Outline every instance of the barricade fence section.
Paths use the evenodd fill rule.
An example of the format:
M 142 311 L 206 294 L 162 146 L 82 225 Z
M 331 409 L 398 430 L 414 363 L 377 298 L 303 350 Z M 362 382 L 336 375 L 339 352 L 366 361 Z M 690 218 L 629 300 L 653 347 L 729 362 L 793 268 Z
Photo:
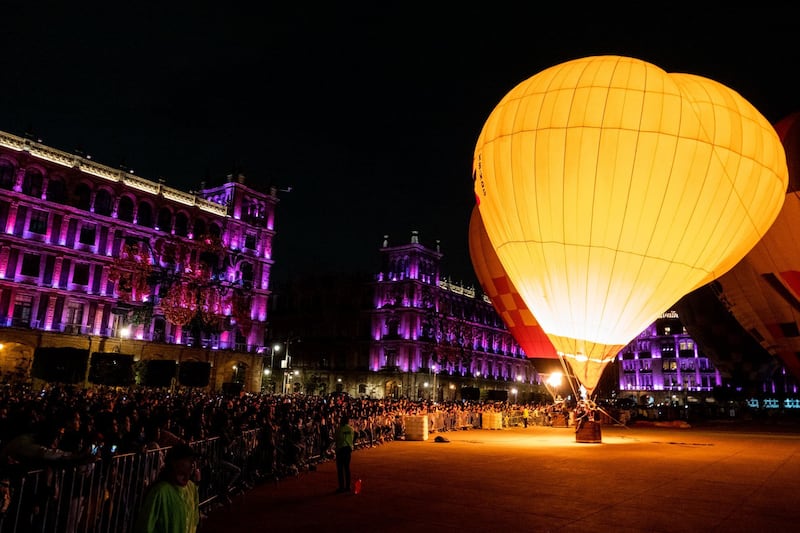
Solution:
M 8 479 L 8 498 L 0 515 L 0 533 L 128 533 L 133 531 L 138 510 L 147 490 L 157 479 L 165 463 L 168 446 L 141 452 L 117 455 L 70 467 L 51 466 L 27 469 L 17 464 L 3 470 L 3 480 Z M 230 503 L 231 497 L 263 481 L 280 479 L 314 469 L 314 465 L 334 458 L 333 428 L 327 425 L 309 422 L 301 427 L 248 429 L 231 438 L 214 437 L 189 444 L 198 452 L 197 475 L 201 512 L 208 513 L 216 506 Z M 392 440 L 420 440 L 422 435 L 406 435 L 406 421 L 425 417 L 425 433 L 478 429 L 500 429 L 522 425 L 522 411 L 518 409 L 434 409 L 404 414 L 394 412 L 379 416 L 357 417 L 351 421 L 356 431 L 356 449 L 371 447 Z M 550 413 L 533 410 L 529 422 L 536 425 L 566 425 L 570 420 L 561 413 Z

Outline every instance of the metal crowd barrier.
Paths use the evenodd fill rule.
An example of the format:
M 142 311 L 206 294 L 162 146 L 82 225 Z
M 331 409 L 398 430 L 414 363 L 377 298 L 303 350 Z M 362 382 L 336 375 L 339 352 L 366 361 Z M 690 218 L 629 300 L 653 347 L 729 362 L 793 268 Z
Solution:
M 27 470 L 16 464 L 17 470 L 3 471 L 10 480 L 10 503 L 5 511 L 0 513 L 0 533 L 131 533 L 145 493 L 163 468 L 168 448 L 161 448 L 138 453 L 123 454 L 85 464 L 63 468 L 45 467 Z M 232 495 L 268 478 L 276 480 L 312 468 L 313 464 L 333 458 L 331 428 L 308 426 L 302 435 L 277 431 L 268 439 L 261 429 L 248 430 L 228 441 L 219 437 L 190 443 L 200 456 L 198 484 L 201 512 L 208 512 L 216 506 L 228 503 Z M 361 448 L 404 437 L 404 429 L 394 416 L 362 421 L 357 430 L 356 448 Z M 431 432 L 481 428 L 481 412 L 469 410 L 452 412 L 443 410 L 428 412 Z M 505 412 L 503 417 L 505 425 L 516 424 L 520 414 Z
M 137 453 L 116 455 L 111 458 L 64 468 L 47 467 L 30 470 L 4 471 L 10 482 L 10 505 L 0 516 L 0 533 L 132 533 L 139 507 L 148 488 L 157 478 L 164 464 L 168 447 Z M 248 430 L 224 446 L 221 439 L 217 437 L 190 444 L 200 454 L 198 486 L 202 511 L 207 511 L 216 503 L 224 502 L 229 495 L 253 478 L 256 467 L 264 466 L 252 462 L 260 443 L 260 430 Z

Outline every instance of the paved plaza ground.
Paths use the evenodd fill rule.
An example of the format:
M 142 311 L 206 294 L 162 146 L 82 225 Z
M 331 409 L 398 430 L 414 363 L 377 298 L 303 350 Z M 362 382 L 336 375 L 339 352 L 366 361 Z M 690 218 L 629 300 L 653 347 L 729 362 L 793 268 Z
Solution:
M 800 432 L 794 427 L 730 424 L 684 428 L 603 426 L 601 443 L 576 443 L 574 428 L 529 427 L 498 430 L 473 430 L 441 433 L 450 442 L 435 442 L 433 433 L 427 441 L 396 441 L 354 452 L 352 473 L 364 481 L 361 494 L 336 494 L 336 464 L 331 460 L 300 476 L 260 485 L 234 501 L 229 507 L 212 511 L 201 526 L 201 533 L 216 533 L 241 531 L 422 532 L 669 532 L 794 532 L 800 530 Z

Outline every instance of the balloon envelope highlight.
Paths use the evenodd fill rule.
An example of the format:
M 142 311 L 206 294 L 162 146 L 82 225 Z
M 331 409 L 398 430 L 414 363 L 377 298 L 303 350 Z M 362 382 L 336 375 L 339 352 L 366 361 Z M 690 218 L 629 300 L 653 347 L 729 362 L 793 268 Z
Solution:
M 475 194 L 486 233 L 505 271 L 561 356 L 567 358 L 579 379 L 591 393 L 605 366 L 621 348 L 686 293 L 718 277 L 733 267 L 764 235 L 780 211 L 788 180 L 784 150 L 771 124 L 737 92 L 707 78 L 688 74 L 671 74 L 643 60 L 618 56 L 598 56 L 573 60 L 547 69 L 514 87 L 489 115 L 476 144 L 473 173 Z

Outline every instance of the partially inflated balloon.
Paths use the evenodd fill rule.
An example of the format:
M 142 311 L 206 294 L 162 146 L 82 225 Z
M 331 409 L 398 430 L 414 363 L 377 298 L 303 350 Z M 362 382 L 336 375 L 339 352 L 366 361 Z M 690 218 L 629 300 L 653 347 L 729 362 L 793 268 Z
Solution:
M 789 116 L 774 125 L 785 148 L 788 163 L 790 182 L 782 209 L 769 231 L 746 256 L 743 260 L 718 280 L 717 292 L 740 324 L 771 354 L 778 357 L 784 366 L 796 379 L 800 379 L 800 272 L 800 236 L 797 229 L 800 225 L 800 112 Z
M 617 56 L 598 56 L 571 61 L 548 69 L 519 84 L 505 96 L 490 115 L 477 142 L 474 161 L 475 192 L 484 226 L 503 268 L 559 352 L 571 365 L 575 374 L 591 395 L 606 365 L 621 348 L 686 293 L 718 277 L 735 265 L 767 231 L 781 208 L 788 178 L 784 151 L 774 129 L 756 109 L 734 91 L 712 80 L 689 74 L 670 74 L 645 61 Z
M 469 227 L 469 252 L 476 275 L 481 287 L 491 301 L 495 309 L 517 342 L 521 346 L 527 357 L 534 360 L 534 365 L 540 373 L 552 371 L 550 367 L 559 367 L 558 355 L 546 334 L 528 308 L 506 274 L 488 238 L 476 206 L 471 215 Z

